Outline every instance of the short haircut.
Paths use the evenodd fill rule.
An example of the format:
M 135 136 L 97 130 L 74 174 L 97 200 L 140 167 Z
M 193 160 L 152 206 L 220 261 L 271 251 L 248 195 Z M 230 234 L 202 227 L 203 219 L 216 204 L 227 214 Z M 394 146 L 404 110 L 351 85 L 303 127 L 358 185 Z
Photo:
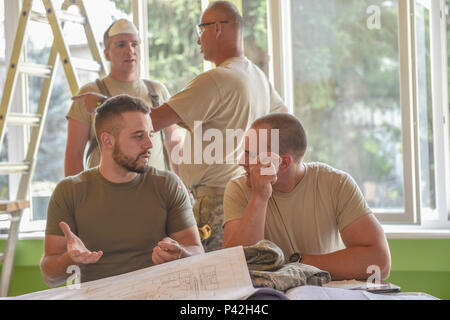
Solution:
M 251 128 L 258 128 L 265 125 L 272 129 L 279 129 L 279 150 L 280 154 L 290 153 L 296 161 L 302 159 L 307 149 L 307 140 L 306 133 L 300 121 L 292 115 L 287 113 L 272 113 L 259 118 L 252 123 Z
M 223 15 L 226 20 L 232 22 L 236 22 L 238 25 L 239 29 L 241 29 L 243 25 L 243 19 L 239 11 L 236 6 L 232 3 L 228 1 L 215 1 L 208 6 L 207 10 L 210 10 L 215 12 L 219 12 Z
M 117 137 L 123 127 L 120 120 L 122 114 L 128 112 L 140 112 L 144 114 L 150 114 L 150 109 L 146 103 L 142 99 L 124 94 L 120 94 L 106 100 L 101 106 L 97 108 L 95 116 L 95 130 L 98 144 L 101 146 L 100 135 L 105 131 Z

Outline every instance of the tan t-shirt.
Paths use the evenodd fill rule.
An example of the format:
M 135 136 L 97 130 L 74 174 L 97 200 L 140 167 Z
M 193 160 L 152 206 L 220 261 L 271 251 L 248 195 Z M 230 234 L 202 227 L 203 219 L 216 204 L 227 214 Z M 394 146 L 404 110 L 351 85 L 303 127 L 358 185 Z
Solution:
M 127 94 L 131 96 L 142 98 L 150 107 L 153 107 L 152 102 L 149 96 L 147 88 L 144 82 L 140 80 L 133 82 L 124 82 L 118 81 L 109 76 L 108 76 L 103 80 L 111 95 Z M 95 125 L 94 127 L 95 114 L 89 114 L 86 109 L 85 105 L 82 100 L 76 100 L 73 103 L 66 117 L 79 121 L 90 126 L 89 139 L 89 143 L 95 139 Z M 166 169 L 164 159 L 164 155 L 163 150 L 164 146 L 160 134 L 155 134 L 152 139 L 153 146 L 149 161 L 149 165 L 161 170 Z M 160 105 L 170 98 L 169 92 L 162 83 L 155 81 L 149 81 L 151 82 L 156 93 L 160 96 Z M 98 145 L 88 157 L 87 162 L 87 168 L 91 168 L 97 166 L 100 162 L 100 150 Z M 82 87 L 78 94 L 89 92 L 93 92 L 102 93 L 95 82 L 91 82 Z
M 272 112 L 280 112 L 285 105 L 264 74 L 259 68 L 245 57 L 236 57 L 227 60 L 216 68 L 200 74 L 181 91 L 172 97 L 167 103 L 178 115 L 188 130 L 183 147 L 183 158 L 179 168 L 180 175 L 183 181 L 189 188 L 196 185 L 204 185 L 212 187 L 225 187 L 228 181 L 244 172 L 237 164 L 240 156 L 236 150 L 242 147 L 244 133 L 255 119 Z M 201 121 L 201 125 L 194 129 L 195 121 Z M 236 131 L 226 134 L 227 129 Z M 237 139 L 231 134 L 237 132 Z
M 67 223 L 71 229 L 84 243 L 87 248 L 94 251 L 102 250 L 104 254 L 96 264 L 81 265 L 81 281 L 89 281 L 133 271 L 153 265 L 152 258 L 152 251 L 159 241 L 165 237 L 192 226 L 196 225 L 187 191 L 180 179 L 173 173 L 152 168 L 146 174 L 138 174 L 133 181 L 126 183 L 113 183 L 105 179 L 99 172 L 98 168 L 93 168 L 71 177 L 67 177 L 58 184 L 51 198 L 49 205 L 46 231 L 46 235 L 53 235 L 64 236 L 58 224 L 62 221 Z
M 372 213 L 353 178 L 344 172 L 322 163 L 305 163 L 306 173 L 304 177 L 290 193 L 273 192 L 268 204 L 265 227 L 265 238 L 277 244 L 283 251 L 287 259 L 293 252 L 300 252 L 304 254 L 325 254 L 345 248 L 339 233 L 347 226 L 360 217 Z M 246 177 L 242 176 L 230 182 L 227 186 L 224 198 L 224 224 L 232 220 L 241 218 L 251 196 L 251 190 L 246 183 Z

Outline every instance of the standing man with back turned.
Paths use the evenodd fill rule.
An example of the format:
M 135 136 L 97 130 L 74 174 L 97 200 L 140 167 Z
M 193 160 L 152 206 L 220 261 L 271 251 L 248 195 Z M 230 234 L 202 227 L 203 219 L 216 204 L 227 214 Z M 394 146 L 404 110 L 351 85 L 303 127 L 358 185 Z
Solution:
M 255 119 L 271 112 L 286 112 L 287 108 L 263 72 L 254 64 L 244 56 L 242 44 L 242 18 L 238 10 L 232 3 L 225 1 L 218 1 L 211 4 L 203 14 L 198 29 L 199 36 L 198 41 L 205 60 L 214 62 L 216 67 L 197 76 L 182 90 L 176 94 L 163 105 L 152 112 L 153 125 L 157 131 L 174 124 L 180 124 L 188 130 L 183 149 L 183 163 L 179 164 L 179 172 L 183 181 L 195 197 L 194 212 L 206 252 L 221 248 L 223 233 L 223 195 L 227 182 L 241 173 L 235 151 L 242 146 L 244 133 Z M 201 150 L 202 154 L 211 142 L 206 142 L 204 137 L 200 143 L 194 139 L 194 132 L 200 131 L 204 133 L 209 130 L 221 133 L 222 137 L 226 137 L 226 129 L 242 132 L 233 139 L 236 147 L 229 151 L 223 146 L 223 156 L 214 163 L 205 163 L 204 154 L 201 163 L 194 161 L 195 151 Z M 191 156 L 186 162 L 186 155 Z
M 133 23 L 125 19 L 121 19 L 114 22 L 104 33 L 105 58 L 110 62 L 110 72 L 107 77 L 87 84 L 81 88 L 77 96 L 73 97 L 74 101 L 67 115 L 68 123 L 68 132 L 65 159 L 65 176 L 75 175 L 84 170 L 84 157 L 86 145 L 90 142 L 87 154 L 87 167 L 90 168 L 98 165 L 100 160 L 100 151 L 95 138 L 94 121 L 94 115 L 87 111 L 94 109 L 105 101 L 107 97 L 124 94 L 141 98 L 151 107 L 157 107 L 170 97 L 166 88 L 161 82 L 140 79 L 140 41 L 137 30 Z M 164 145 L 169 153 L 181 140 L 175 126 L 169 126 L 164 131 L 164 139 L 162 133 L 155 134 L 152 140 L 153 152 L 149 162 L 151 166 L 161 170 L 170 168 L 168 161 L 164 155 Z M 178 170 L 175 165 L 170 164 L 174 172 Z
M 223 195 L 227 182 L 243 172 L 238 164 L 239 156 L 235 151 L 242 147 L 244 133 L 255 119 L 271 112 L 286 112 L 287 108 L 263 72 L 254 64 L 244 56 L 242 44 L 242 18 L 237 8 L 229 1 L 216 1 L 209 6 L 202 15 L 201 22 L 198 26 L 198 42 L 205 60 L 214 62 L 216 67 L 197 76 L 182 90 L 160 107 L 152 110 L 152 119 L 155 132 L 175 124 L 179 124 L 188 130 L 183 147 L 183 162 L 176 161 L 178 157 L 174 148 L 170 155 L 171 160 L 178 163 L 180 176 L 195 198 L 194 211 L 205 249 L 209 251 L 221 248 L 223 233 Z M 225 138 L 227 128 L 240 133 L 232 141 L 235 147 L 230 151 L 223 146 L 223 157 L 215 156 L 215 163 L 207 163 L 203 156 L 210 143 L 203 138 L 200 142 L 195 140 L 194 132 L 219 132 Z M 94 112 L 95 106 L 87 106 L 89 112 Z M 201 161 L 194 161 L 198 156 L 202 157 Z

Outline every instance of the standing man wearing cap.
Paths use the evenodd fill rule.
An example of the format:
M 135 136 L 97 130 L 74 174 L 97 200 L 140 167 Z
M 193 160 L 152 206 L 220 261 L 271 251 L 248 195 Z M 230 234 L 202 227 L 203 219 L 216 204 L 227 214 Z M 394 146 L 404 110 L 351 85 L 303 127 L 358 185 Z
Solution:
M 211 4 L 202 15 L 201 22 L 198 26 L 198 42 L 205 59 L 215 63 L 216 68 L 203 73 L 191 81 L 185 88 L 170 99 L 163 105 L 152 112 L 152 121 L 156 131 L 178 123 L 188 129 L 183 149 L 183 162 L 179 164 L 180 177 L 193 194 L 195 199 L 194 210 L 205 250 L 209 251 L 221 248 L 223 233 L 223 195 L 227 182 L 243 172 L 238 163 L 239 156 L 235 152 L 242 146 L 244 132 L 256 118 L 272 112 L 286 112 L 287 108 L 263 72 L 244 56 L 242 42 L 242 18 L 238 10 L 232 3 L 225 1 L 218 1 Z M 204 133 L 209 130 L 221 134 L 225 142 L 228 130 L 243 133 L 229 139 L 235 146 L 230 150 L 224 146 L 222 156 L 215 155 L 216 161 L 212 164 L 205 161 L 205 155 L 212 140 L 198 142 L 194 133 L 200 130 Z M 199 155 L 199 149 L 202 153 L 202 161 L 194 161 Z M 186 155 L 191 156 L 186 162 Z
M 125 94 L 143 99 L 149 106 L 156 107 L 171 97 L 165 87 L 161 82 L 140 79 L 139 67 L 140 63 L 140 41 L 137 30 L 133 23 L 125 19 L 121 19 L 114 22 L 104 33 L 104 53 L 106 58 L 110 63 L 110 74 L 106 77 L 87 84 L 81 88 L 77 96 L 73 97 L 74 101 L 66 117 L 68 121 L 68 132 L 65 157 L 65 176 L 73 176 L 84 170 L 84 157 L 86 145 L 90 143 L 87 153 L 87 168 L 98 166 L 100 159 L 100 153 L 95 135 L 94 124 L 94 114 L 90 114 L 88 110 L 93 109 L 102 104 L 108 97 Z M 160 170 L 169 169 L 169 158 L 165 155 L 164 146 L 169 153 L 177 144 L 181 142 L 181 138 L 178 134 L 175 125 L 166 127 L 164 133 L 156 134 L 152 137 L 153 151 L 148 164 Z M 170 162 L 173 171 L 177 172 L 177 166 Z

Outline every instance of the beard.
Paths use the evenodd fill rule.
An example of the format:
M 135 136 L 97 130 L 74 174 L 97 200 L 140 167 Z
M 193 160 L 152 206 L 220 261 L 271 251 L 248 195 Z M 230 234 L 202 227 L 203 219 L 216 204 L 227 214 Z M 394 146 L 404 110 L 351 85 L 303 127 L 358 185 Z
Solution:
M 115 162 L 122 167 L 131 172 L 140 173 L 146 173 L 150 168 L 150 166 L 146 163 L 142 165 L 138 165 L 139 158 L 144 155 L 150 155 L 150 151 L 147 151 L 140 154 L 134 159 L 126 155 L 121 151 L 120 146 L 121 145 L 116 144 L 114 148 L 113 155 L 112 155 Z

